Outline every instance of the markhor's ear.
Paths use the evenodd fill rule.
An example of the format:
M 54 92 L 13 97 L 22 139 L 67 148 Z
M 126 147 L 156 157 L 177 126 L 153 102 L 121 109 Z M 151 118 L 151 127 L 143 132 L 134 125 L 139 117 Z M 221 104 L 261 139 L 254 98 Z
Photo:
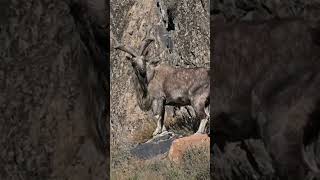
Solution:
M 155 66 L 159 64 L 160 63 L 160 59 L 156 58 L 158 59 L 154 59 L 150 61 L 150 64 Z
M 150 46 L 149 46 L 144 50 L 143 54 L 144 56 L 148 56 L 150 51 Z

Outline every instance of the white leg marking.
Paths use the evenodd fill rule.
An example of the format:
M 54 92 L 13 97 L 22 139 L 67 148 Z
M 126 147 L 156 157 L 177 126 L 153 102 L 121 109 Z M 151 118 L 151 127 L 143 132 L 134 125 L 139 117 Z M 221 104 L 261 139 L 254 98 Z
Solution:
M 208 118 L 204 118 L 206 119 L 202 119 L 199 126 L 198 131 L 197 130 L 196 134 L 204 134 L 205 132 L 205 127 L 208 121 Z

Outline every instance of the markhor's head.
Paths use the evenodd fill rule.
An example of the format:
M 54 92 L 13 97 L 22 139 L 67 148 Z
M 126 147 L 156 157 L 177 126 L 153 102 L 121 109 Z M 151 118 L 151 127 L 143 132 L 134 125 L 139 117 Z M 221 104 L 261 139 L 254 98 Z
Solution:
M 153 41 L 154 43 L 154 39 L 150 37 L 149 37 L 151 29 L 152 28 L 149 28 L 146 33 L 146 35 L 141 44 L 138 52 L 129 46 L 122 44 L 118 43 L 118 41 L 113 37 L 112 37 L 115 42 L 116 46 L 113 48 L 121 50 L 129 54 L 131 56 L 127 56 L 127 61 L 128 59 L 131 63 L 135 71 L 138 71 L 139 74 L 145 77 L 147 69 L 147 64 L 149 61 L 146 57 L 148 53 L 148 48 Z

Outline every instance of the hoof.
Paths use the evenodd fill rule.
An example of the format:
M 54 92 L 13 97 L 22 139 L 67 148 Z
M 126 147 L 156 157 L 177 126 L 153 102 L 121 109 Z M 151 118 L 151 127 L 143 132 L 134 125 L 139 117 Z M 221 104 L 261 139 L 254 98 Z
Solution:
M 163 133 L 164 132 L 168 132 L 166 128 L 162 128 L 161 132 Z
M 161 133 L 160 129 L 156 129 L 153 133 L 153 136 L 155 136 Z
M 206 133 L 201 132 L 197 132 L 193 134 L 196 135 L 202 135 Z
M 165 135 L 169 133 L 167 130 L 165 130 L 161 132 L 160 135 Z

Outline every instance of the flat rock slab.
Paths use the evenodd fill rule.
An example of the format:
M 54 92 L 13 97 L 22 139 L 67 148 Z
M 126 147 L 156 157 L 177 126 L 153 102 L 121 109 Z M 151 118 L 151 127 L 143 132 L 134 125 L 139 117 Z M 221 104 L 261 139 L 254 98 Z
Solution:
M 173 141 L 178 138 L 180 137 L 180 136 L 171 132 L 166 132 L 156 136 L 150 140 L 145 143 L 140 144 L 135 147 L 131 150 L 131 154 L 136 157 L 140 159 L 144 159 L 145 160 L 155 158 L 166 154 L 169 150 Z

